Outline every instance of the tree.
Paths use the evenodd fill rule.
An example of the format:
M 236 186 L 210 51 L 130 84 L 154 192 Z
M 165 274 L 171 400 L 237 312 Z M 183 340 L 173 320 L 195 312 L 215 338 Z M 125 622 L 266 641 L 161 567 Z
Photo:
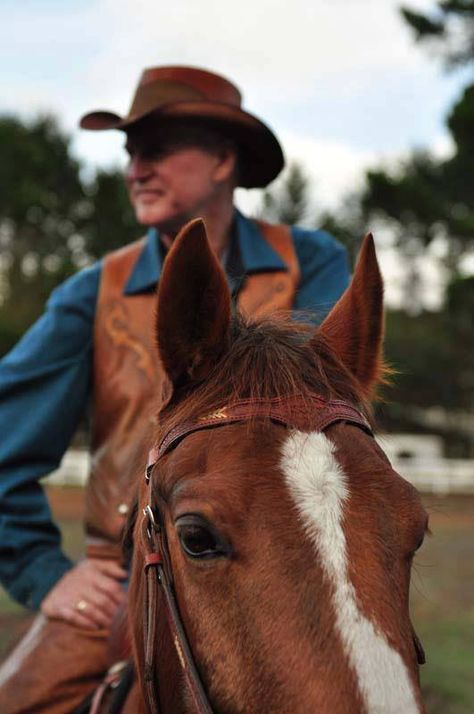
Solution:
M 99 170 L 92 181 L 83 188 L 88 195 L 89 213 L 87 218 L 82 225 L 81 230 L 84 236 L 87 253 L 94 258 L 100 257 L 106 253 L 122 246 L 139 237 L 144 231 L 138 225 L 128 197 L 122 171 L 116 170 Z
M 297 162 L 292 162 L 277 185 L 265 191 L 263 195 L 262 204 L 258 212 L 259 216 L 267 220 L 290 225 L 301 224 L 325 230 L 335 236 L 348 250 L 352 265 L 358 253 L 365 230 L 364 224 L 365 218 L 360 208 L 360 200 L 358 195 L 347 196 L 340 209 L 333 213 L 327 210 L 318 213 L 315 209 L 310 197 L 311 189 L 311 183 L 302 165 Z
M 428 151 L 416 151 L 396 170 L 375 169 L 367 173 L 366 189 L 362 197 L 362 206 L 368 221 L 379 219 L 389 227 L 406 259 L 407 269 L 407 283 L 412 286 L 413 295 L 420 286 L 417 274 L 417 259 L 422 259 L 427 248 L 437 239 L 446 247 L 443 264 L 451 280 L 459 274 L 465 256 L 471 254 L 474 248 L 474 85 L 468 85 L 446 120 L 454 145 L 454 153 L 448 160 L 439 160 Z M 451 68 L 474 61 L 474 0 L 444 0 L 437 2 L 432 14 L 421 14 L 408 8 L 402 8 L 402 15 L 420 42 L 431 43 Z
M 389 401 L 383 408 L 381 422 L 387 429 L 434 430 L 426 421 L 428 410 L 435 408 L 439 417 L 438 429 L 445 436 L 449 451 L 453 456 L 474 457 L 474 364 L 471 357 L 474 352 L 474 277 L 454 279 L 448 286 L 446 304 L 440 312 L 424 312 L 414 317 L 403 311 L 387 311 L 385 350 L 388 362 L 397 371 L 393 384 L 385 391 Z
M 362 206 L 368 222 L 381 219 L 389 227 L 407 262 L 407 274 L 411 279 L 416 278 L 416 258 L 422 259 L 428 247 L 437 239 L 444 245 L 444 256 L 440 259 L 449 279 L 454 279 L 461 271 L 464 258 L 473 253 L 474 247 L 474 84 L 466 88 L 462 96 L 446 120 L 456 149 L 449 159 L 439 160 L 427 151 L 414 152 L 396 171 L 388 172 L 383 169 L 375 169 L 368 172 L 366 178 L 366 187 L 362 196 Z
M 72 156 L 69 136 L 63 132 L 54 117 L 41 117 L 26 123 L 13 116 L 0 116 L 0 354 L 8 349 L 43 310 L 44 303 L 53 288 L 80 267 L 103 255 L 106 251 L 124 244 L 137 236 L 139 231 L 127 199 L 122 177 L 117 171 L 100 172 L 90 181 L 81 180 L 80 163 Z
M 350 265 L 354 266 L 361 246 L 363 236 L 370 228 L 367 223 L 366 217 L 361 209 L 360 195 L 355 193 L 346 196 L 338 209 L 332 211 L 326 210 L 320 214 L 317 226 L 333 235 L 345 246 L 348 252 Z
M 474 62 L 474 0 L 443 0 L 436 3 L 435 9 L 429 14 L 419 13 L 406 7 L 401 8 L 402 16 L 414 32 L 417 41 L 433 46 L 442 58 L 448 68 L 452 69 Z
M 60 132 L 56 122 L 50 117 L 40 118 L 27 125 L 14 117 L 7 116 L 0 119 L 0 226 L 3 273 L 3 301 L 1 317 L 3 335 L 13 337 L 38 315 L 51 288 L 74 269 L 68 240 L 73 236 L 84 198 L 79 175 L 79 163 L 71 157 L 69 150 L 69 138 Z
M 454 263 L 464 251 L 472 249 L 472 230 L 474 225 L 472 213 L 472 188 L 474 184 L 474 166 L 472 162 L 474 147 L 474 85 L 466 88 L 465 92 L 448 117 L 447 122 L 455 147 L 453 156 L 447 160 L 439 161 L 427 152 L 415 152 L 396 175 L 390 175 L 382 171 L 373 171 L 368 173 L 369 192 L 364 196 L 364 204 L 366 208 L 383 211 L 394 218 L 405 228 L 410 228 L 427 245 L 443 230 L 450 235 L 452 256 Z
M 301 164 L 294 162 L 289 165 L 282 178 L 274 188 L 266 190 L 263 194 L 262 205 L 258 213 L 267 220 L 292 225 L 304 222 L 308 217 L 310 208 L 308 195 L 309 191 L 309 180 Z

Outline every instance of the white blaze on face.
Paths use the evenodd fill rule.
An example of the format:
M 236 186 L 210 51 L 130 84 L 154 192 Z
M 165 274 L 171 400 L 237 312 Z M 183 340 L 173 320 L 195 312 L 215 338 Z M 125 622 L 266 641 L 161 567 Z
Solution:
M 344 503 L 348 496 L 347 480 L 334 455 L 335 447 L 323 433 L 311 433 L 293 432 L 283 446 L 282 467 L 287 484 L 308 535 L 315 547 L 322 567 L 332 585 L 337 630 L 350 664 L 355 672 L 362 699 L 369 714 L 416 714 L 420 712 L 406 666 L 399 653 L 389 645 L 383 633 L 361 611 L 357 602 L 357 596 L 348 574 L 346 541 L 342 525 Z

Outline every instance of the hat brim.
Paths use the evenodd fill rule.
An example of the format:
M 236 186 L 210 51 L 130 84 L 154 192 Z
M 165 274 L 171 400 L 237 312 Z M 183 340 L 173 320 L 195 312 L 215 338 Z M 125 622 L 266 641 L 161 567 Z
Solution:
M 258 118 L 238 108 L 219 103 L 193 101 L 191 102 L 181 102 L 162 106 L 137 116 L 122 117 L 108 111 L 96 111 L 84 115 L 80 122 L 81 128 L 94 131 L 101 131 L 115 129 L 126 131 L 146 119 L 156 118 L 157 122 L 161 118 L 185 118 L 208 122 L 214 126 L 236 142 L 239 151 L 240 167 L 239 185 L 246 188 L 263 188 L 278 176 L 284 165 L 284 158 L 281 146 L 273 132 Z

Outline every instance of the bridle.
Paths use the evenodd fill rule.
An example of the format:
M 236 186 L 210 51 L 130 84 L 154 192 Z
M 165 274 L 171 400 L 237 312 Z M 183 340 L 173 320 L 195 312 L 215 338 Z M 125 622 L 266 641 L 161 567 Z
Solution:
M 342 421 L 359 427 L 372 436 L 372 431 L 366 418 L 357 408 L 342 400 L 329 400 L 316 393 L 309 398 L 295 397 L 282 397 L 271 399 L 254 399 L 236 401 L 200 418 L 187 420 L 171 428 L 149 454 L 145 477 L 148 487 L 148 504 L 143 510 L 143 539 L 146 549 L 144 560 L 146 591 L 144 611 L 144 681 L 147 705 L 152 714 L 160 714 L 159 696 L 154 667 L 155 646 L 158 621 L 158 588 L 162 591 L 166 614 L 172 638 L 195 711 L 199 714 L 212 714 L 212 709 L 198 671 L 182 622 L 174 590 L 171 563 L 162 515 L 157 507 L 152 507 L 152 473 L 161 458 L 172 450 L 187 436 L 198 431 L 261 418 L 265 418 L 291 429 L 296 429 L 308 432 L 323 432 L 331 425 Z

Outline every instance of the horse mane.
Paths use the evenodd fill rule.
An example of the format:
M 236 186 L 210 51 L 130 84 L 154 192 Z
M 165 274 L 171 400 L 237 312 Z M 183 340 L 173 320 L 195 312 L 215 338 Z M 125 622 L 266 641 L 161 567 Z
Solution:
M 231 318 L 229 346 L 203 381 L 179 390 L 169 404 L 164 407 L 160 414 L 160 423 L 168 428 L 187 419 L 198 418 L 233 402 L 244 399 L 269 399 L 285 396 L 298 396 L 300 403 L 316 393 L 328 399 L 340 399 L 357 406 L 370 420 L 371 410 L 363 388 L 345 365 L 338 358 L 323 335 L 315 331 L 314 324 L 294 320 L 294 312 L 277 316 L 250 319 L 238 314 Z M 380 365 L 379 371 L 383 382 L 384 366 Z

